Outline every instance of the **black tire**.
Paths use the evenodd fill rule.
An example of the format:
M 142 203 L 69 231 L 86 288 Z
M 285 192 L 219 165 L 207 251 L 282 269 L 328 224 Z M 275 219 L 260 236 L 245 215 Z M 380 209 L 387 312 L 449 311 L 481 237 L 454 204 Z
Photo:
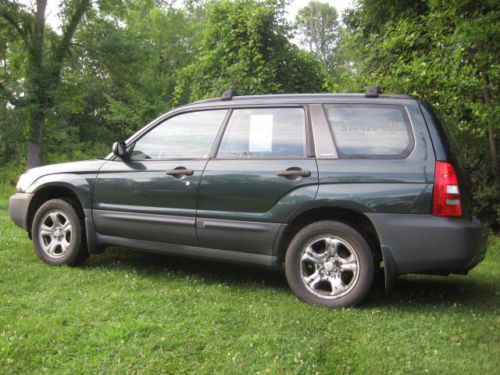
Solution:
M 34 250 L 37 256 L 44 262 L 51 265 L 79 265 L 85 262 L 89 255 L 86 244 L 82 221 L 79 217 L 74 207 L 66 201 L 61 199 L 53 199 L 42 204 L 36 212 L 33 221 L 31 230 Z M 42 227 L 42 219 L 45 227 L 53 228 L 50 235 L 41 235 Z M 57 217 L 57 225 L 49 218 L 55 213 Z M 66 232 L 62 229 L 68 220 L 70 228 L 66 228 Z M 51 245 L 54 240 L 54 249 L 53 251 Z M 46 224 L 52 222 L 52 226 Z M 62 245 L 57 245 L 58 241 Z M 55 237 L 57 232 L 57 240 Z M 50 248 L 50 250 L 45 249 Z
M 285 272 L 288 283 L 293 293 L 301 300 L 307 303 L 333 308 L 347 307 L 357 305 L 365 298 L 373 283 L 375 266 L 373 253 L 368 243 L 362 235 L 352 227 L 341 222 L 335 221 L 318 221 L 303 228 L 294 236 L 287 249 L 285 260 Z M 305 248 L 314 249 L 311 257 L 307 256 Z M 328 255 L 327 247 L 332 250 L 336 257 Z M 320 247 L 325 246 L 324 252 Z M 335 244 L 328 247 L 329 243 Z M 319 255 L 322 260 L 317 260 Z M 344 267 L 353 269 L 345 270 Z M 356 263 L 355 271 L 353 263 Z

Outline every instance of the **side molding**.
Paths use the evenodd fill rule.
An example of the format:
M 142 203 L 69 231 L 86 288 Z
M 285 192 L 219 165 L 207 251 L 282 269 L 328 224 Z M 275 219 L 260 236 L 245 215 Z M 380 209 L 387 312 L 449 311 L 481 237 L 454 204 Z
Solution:
M 227 250 L 184 245 L 142 240 L 134 240 L 120 237 L 116 237 L 97 234 L 97 238 L 99 243 L 108 245 L 117 246 L 134 249 L 141 251 L 194 258 L 203 259 L 213 261 L 219 261 L 242 264 L 261 266 L 271 268 L 276 264 L 275 257 L 269 255 L 255 254 Z

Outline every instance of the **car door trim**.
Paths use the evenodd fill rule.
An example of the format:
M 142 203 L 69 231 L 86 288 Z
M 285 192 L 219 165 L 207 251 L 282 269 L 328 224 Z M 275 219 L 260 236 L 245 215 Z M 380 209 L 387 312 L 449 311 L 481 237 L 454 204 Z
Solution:
M 277 257 L 271 255 L 257 254 L 234 251 L 185 245 L 143 240 L 130 239 L 119 237 L 109 236 L 97 233 L 97 239 L 99 244 L 109 246 L 117 246 L 136 249 L 136 250 L 170 255 L 176 255 L 194 258 L 204 259 L 214 261 L 222 261 L 242 264 L 259 265 L 274 268 L 278 266 Z M 270 254 L 272 249 L 268 249 Z
M 127 212 L 123 211 L 119 211 L 97 210 L 94 209 L 94 216 L 100 220 L 105 219 L 110 219 L 119 221 L 132 222 L 159 223 L 179 225 L 190 226 L 195 226 L 195 218 L 186 216 L 163 215 L 159 215 L 147 213 Z
M 196 209 L 171 208 L 161 207 L 144 206 L 128 205 L 117 204 L 101 203 L 96 203 L 93 209 L 96 211 L 125 212 L 134 214 L 146 214 L 167 215 L 183 217 L 187 217 L 191 216 L 194 218 L 196 215 Z
M 229 229 L 241 230 L 257 232 L 269 232 L 271 223 L 267 222 L 262 223 L 258 222 L 244 221 L 232 220 L 218 219 L 214 219 L 198 218 L 196 224 L 197 228 L 201 228 L 204 229 L 208 228 Z

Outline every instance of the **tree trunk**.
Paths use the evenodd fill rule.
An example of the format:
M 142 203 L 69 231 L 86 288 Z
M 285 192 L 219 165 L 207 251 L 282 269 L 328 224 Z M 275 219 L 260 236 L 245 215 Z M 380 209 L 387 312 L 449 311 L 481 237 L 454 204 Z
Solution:
M 25 75 L 26 87 L 23 101 L 28 108 L 29 114 L 29 132 L 27 162 L 28 168 L 40 166 L 42 162 L 43 137 L 45 118 L 47 110 L 54 106 L 51 92 L 58 87 L 61 77 L 61 72 L 63 61 L 69 50 L 71 41 L 78 25 L 90 4 L 91 0 L 77 0 L 67 1 L 68 8 L 76 9 L 65 25 L 64 30 L 59 42 L 51 41 L 48 46 L 54 47 L 52 53 L 48 53 L 44 45 L 45 14 L 48 0 L 36 0 L 36 11 L 33 18 L 34 23 L 25 27 L 24 10 L 20 11 L 16 4 L 13 9 L 15 16 L 11 15 L 4 7 L 0 8 L 0 15 L 22 36 L 27 48 L 27 62 Z M 0 88 L 4 93 L 9 91 L 0 83 Z M 20 105 L 11 101 L 11 104 Z
M 490 123 L 488 126 L 488 136 L 489 140 L 490 152 L 492 160 L 492 169 L 494 176 L 497 176 L 498 172 L 498 158 L 496 142 L 496 138 L 492 127 Z
M 33 111 L 30 115 L 30 130 L 28 147 L 27 164 L 28 169 L 35 167 L 40 166 L 42 162 L 43 131 L 45 119 L 45 114 L 41 111 Z
M 488 132 L 488 138 L 489 142 L 490 154 L 492 165 L 492 171 L 494 176 L 497 176 L 498 172 L 498 155 L 497 150 L 496 139 L 493 128 L 491 123 L 489 123 L 487 128 Z M 483 98 L 486 105 L 490 105 L 491 97 L 490 89 L 487 86 L 483 88 Z
M 47 0 L 37 0 L 37 8 L 35 16 L 35 21 L 32 40 L 28 50 L 29 54 L 28 59 L 26 78 L 28 89 L 30 120 L 28 145 L 27 166 L 29 168 L 40 166 L 42 162 L 43 131 L 45 118 L 45 112 L 47 101 L 47 86 L 45 81 L 43 65 L 45 15 Z

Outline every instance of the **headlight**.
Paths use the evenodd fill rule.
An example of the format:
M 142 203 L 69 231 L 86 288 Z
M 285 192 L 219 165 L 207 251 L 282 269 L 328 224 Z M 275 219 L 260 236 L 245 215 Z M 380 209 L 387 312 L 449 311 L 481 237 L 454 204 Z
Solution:
M 19 177 L 19 178 L 18 182 L 16 186 L 16 190 L 19 192 L 25 192 L 31 183 L 31 178 L 25 173 Z

